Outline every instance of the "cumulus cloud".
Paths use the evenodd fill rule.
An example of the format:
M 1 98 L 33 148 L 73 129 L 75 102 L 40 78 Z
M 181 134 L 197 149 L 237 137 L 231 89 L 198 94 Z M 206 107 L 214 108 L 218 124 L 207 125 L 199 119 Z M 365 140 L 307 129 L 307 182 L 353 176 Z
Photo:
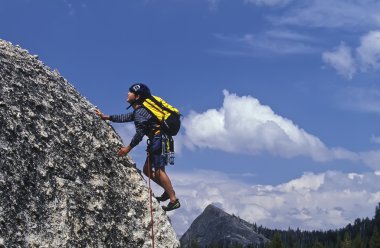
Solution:
M 324 62 L 332 66 L 338 73 L 339 74 L 346 77 L 346 78 L 351 79 L 356 71 L 356 66 L 354 58 L 352 57 L 351 48 L 346 45 L 346 44 L 342 42 L 339 47 L 337 47 L 334 51 L 330 52 L 324 52 L 322 55 Z
M 351 79 L 355 73 L 359 70 L 366 72 L 370 70 L 375 71 L 380 70 L 380 31 L 372 31 L 367 34 L 361 37 L 360 41 L 360 45 L 355 49 L 355 54 L 353 55 L 350 47 L 343 42 L 337 48 L 332 51 L 325 52 L 321 55 L 325 63 L 333 67 L 337 72 L 339 74 L 349 79 Z
M 300 177 L 285 183 L 277 185 L 262 185 L 245 183 L 232 179 L 227 175 L 219 172 L 199 170 L 191 173 L 171 173 L 177 194 L 181 199 L 182 208 L 178 210 L 174 214 L 170 213 L 173 225 L 178 234 L 183 234 L 194 220 L 204 209 L 207 205 L 212 203 L 217 204 L 230 214 L 234 214 L 250 222 L 255 222 L 266 227 L 287 229 L 289 227 L 310 230 L 322 230 L 339 228 L 351 223 L 357 218 L 373 217 L 375 207 L 380 200 L 380 173 L 366 173 L 362 174 L 331 171 L 319 174 L 311 173 L 305 173 Z
M 267 153 L 284 158 L 292 158 L 301 156 L 308 157 L 318 162 L 325 162 L 339 159 L 361 163 L 375 170 L 380 170 L 380 150 L 353 152 L 340 147 L 335 147 L 329 148 L 317 137 L 307 132 L 292 121 L 275 113 L 269 106 L 263 105 L 255 98 L 251 96 L 244 96 L 240 97 L 225 90 L 223 106 L 218 109 L 210 109 L 202 113 L 192 112 L 183 119 L 183 131 L 175 137 L 175 149 L 177 154 L 181 153 L 185 147 L 189 149 L 209 149 L 220 150 L 228 153 L 256 155 L 258 154 Z M 113 123 L 112 124 L 123 140 L 125 145 L 129 144 L 131 139 L 135 133 L 135 127 L 132 123 L 124 124 Z M 134 160 L 139 164 L 144 164 L 146 155 L 146 136 L 140 145 L 134 148 L 133 153 Z M 346 92 L 344 99 L 350 99 L 351 103 L 357 101 Z M 380 105 L 380 104 L 373 104 L 368 103 L 368 106 L 380 106 Z M 355 91 L 353 89 L 351 95 L 355 96 Z M 369 96 L 362 99 L 370 100 Z
M 342 148 L 335 148 L 331 149 L 327 148 L 319 138 L 308 133 L 290 120 L 281 116 L 276 114 L 269 106 L 263 105 L 256 98 L 249 96 L 240 97 L 225 90 L 223 106 L 219 109 L 210 109 L 202 113 L 191 112 L 182 122 L 185 129 L 185 139 L 184 144 L 190 148 L 207 148 L 221 150 L 226 152 L 246 154 L 257 154 L 265 152 L 286 158 L 291 158 L 297 156 L 306 156 L 311 158 L 316 161 L 325 161 L 338 158 L 352 160 L 357 159 L 357 155 Z

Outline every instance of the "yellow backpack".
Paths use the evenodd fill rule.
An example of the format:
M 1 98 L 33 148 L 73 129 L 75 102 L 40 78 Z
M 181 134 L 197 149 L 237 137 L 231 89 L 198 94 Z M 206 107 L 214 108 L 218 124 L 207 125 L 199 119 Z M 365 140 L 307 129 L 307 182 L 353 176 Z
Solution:
M 161 130 L 165 133 L 170 136 L 175 136 L 179 131 L 181 123 L 180 117 L 181 115 L 178 109 L 172 106 L 160 97 L 152 95 L 146 98 L 142 103 L 143 107 L 149 111 L 154 117 L 156 117 L 161 126 Z

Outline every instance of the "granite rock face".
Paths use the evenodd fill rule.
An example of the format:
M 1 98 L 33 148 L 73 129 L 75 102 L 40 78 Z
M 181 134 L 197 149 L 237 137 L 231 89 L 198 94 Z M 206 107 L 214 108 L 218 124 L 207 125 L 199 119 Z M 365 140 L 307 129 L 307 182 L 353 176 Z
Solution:
M 149 193 L 146 183 L 130 158 L 117 158 L 116 153 L 122 145 L 122 141 L 109 124 L 99 119 L 94 113 L 94 106 L 77 92 L 58 72 L 53 71 L 25 50 L 0 39 L 0 125 L 1 129 L 0 142 L 0 246 L 11 247 L 151 247 L 151 235 Z M 153 204 L 155 247 L 178 247 L 179 243 L 168 218 L 154 199 Z
M 214 205 L 208 205 L 205 209 L 202 214 L 197 217 L 193 222 L 190 227 L 180 239 L 181 247 L 185 248 L 198 247 L 264 247 L 269 240 L 262 235 L 255 232 L 252 224 L 235 216 L 230 215 Z

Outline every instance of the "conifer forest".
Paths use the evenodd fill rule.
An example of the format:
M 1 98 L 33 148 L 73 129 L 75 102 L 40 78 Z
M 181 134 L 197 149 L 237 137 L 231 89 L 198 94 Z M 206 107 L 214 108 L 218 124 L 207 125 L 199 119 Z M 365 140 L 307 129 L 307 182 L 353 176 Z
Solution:
M 353 224 L 349 223 L 346 227 L 337 230 L 319 231 L 305 231 L 288 229 L 288 230 L 275 230 L 255 225 L 256 230 L 255 231 L 263 235 L 271 240 L 266 247 L 271 248 L 380 248 L 380 202 L 375 210 L 375 216 L 371 219 L 367 218 L 363 219 L 356 219 Z

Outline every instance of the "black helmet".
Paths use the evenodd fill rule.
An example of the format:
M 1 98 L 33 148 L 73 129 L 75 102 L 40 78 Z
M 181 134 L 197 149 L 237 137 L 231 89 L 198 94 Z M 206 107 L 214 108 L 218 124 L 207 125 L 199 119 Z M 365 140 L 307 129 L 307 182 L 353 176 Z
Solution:
M 140 83 L 135 83 L 129 88 L 129 92 L 131 92 L 141 96 L 142 98 L 146 98 L 152 95 L 151 94 L 149 87 L 144 84 Z

